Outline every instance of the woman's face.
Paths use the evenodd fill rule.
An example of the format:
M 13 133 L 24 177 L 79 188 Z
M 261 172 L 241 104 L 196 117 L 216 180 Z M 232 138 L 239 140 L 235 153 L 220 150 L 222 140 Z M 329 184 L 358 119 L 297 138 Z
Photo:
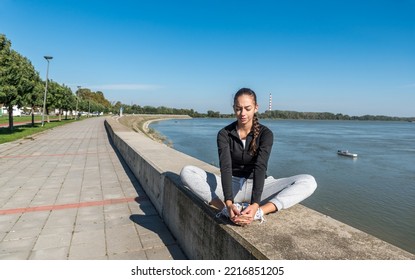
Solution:
M 251 123 L 253 119 L 254 115 L 258 110 L 258 106 L 255 102 L 254 98 L 251 96 L 246 94 L 242 94 L 244 95 L 239 96 L 236 101 L 234 105 L 234 110 L 239 124 L 241 125 L 245 125 Z

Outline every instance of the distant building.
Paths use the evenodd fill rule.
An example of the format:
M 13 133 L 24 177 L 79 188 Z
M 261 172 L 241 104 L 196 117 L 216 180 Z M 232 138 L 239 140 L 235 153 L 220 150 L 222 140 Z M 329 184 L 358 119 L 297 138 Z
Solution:
M 21 116 L 22 114 L 22 110 L 17 107 L 17 105 L 14 105 L 13 108 L 13 116 Z M 0 108 L 0 116 L 4 115 L 8 115 L 9 113 L 7 108 L 2 106 Z
M 268 111 L 272 111 L 272 95 L 270 92 L 269 97 L 269 106 Z

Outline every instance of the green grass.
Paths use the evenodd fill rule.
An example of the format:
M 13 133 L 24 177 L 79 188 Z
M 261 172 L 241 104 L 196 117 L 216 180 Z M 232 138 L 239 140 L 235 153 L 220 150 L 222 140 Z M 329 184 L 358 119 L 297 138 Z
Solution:
M 13 121 L 15 125 L 16 124 L 20 122 L 31 122 L 32 118 L 31 116 L 22 116 L 20 117 L 13 117 Z M 0 124 L 7 124 L 8 126 L 8 116 L 6 115 L 2 115 L 4 116 L 0 116 Z M 41 121 L 42 116 L 40 115 L 36 115 L 35 118 L 35 122 L 37 121 Z M 58 118 L 59 117 L 52 116 L 54 117 L 50 117 L 50 120 L 54 120 Z M 47 117 L 48 116 L 45 116 L 45 122 Z M 65 116 L 61 117 L 64 118 L 64 117 Z
M 14 126 L 13 132 L 10 132 L 9 127 L 0 127 L 0 144 L 17 140 L 30 137 L 34 134 L 53 128 L 76 121 L 72 119 L 64 120 L 60 121 L 52 121 L 49 123 L 45 122 L 43 128 L 40 123 L 35 123 L 34 127 L 31 126 L 31 124 L 24 125 Z M 20 117 L 14 118 L 14 122 L 18 122 L 31 121 L 31 117 L 29 116 L 27 117 Z M 8 118 L 5 118 L 6 121 L 4 122 L 3 117 L 0 117 L 0 124 L 6 123 L 8 125 Z M 35 121 L 42 119 L 35 118 Z M 28 118 L 28 120 L 24 120 L 24 118 Z

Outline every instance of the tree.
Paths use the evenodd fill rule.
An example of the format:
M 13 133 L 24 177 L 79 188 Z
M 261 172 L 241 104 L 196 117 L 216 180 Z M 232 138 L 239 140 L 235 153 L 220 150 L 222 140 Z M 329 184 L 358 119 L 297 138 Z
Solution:
M 72 110 L 75 104 L 75 98 L 73 95 L 72 90 L 68 87 L 67 86 L 58 84 L 57 82 L 51 81 L 48 86 L 48 92 L 50 92 L 50 98 L 48 99 L 50 106 L 56 109 L 58 109 L 59 121 L 61 121 L 61 117 L 64 111 Z
M 115 102 L 117 103 L 112 104 L 112 111 L 114 114 L 118 114 L 120 112 L 120 108 L 124 106 L 123 105 L 120 101 Z
M 17 52 L 11 49 L 11 43 L 4 34 L 0 34 L 0 103 L 2 103 L 8 108 L 9 116 L 9 127 L 10 131 L 13 131 L 13 106 L 21 107 L 25 101 L 26 95 L 31 94 L 35 89 L 36 84 L 38 81 L 39 74 L 35 70 L 33 66 L 29 60 L 21 55 Z
M 43 103 L 44 85 L 39 76 L 36 79 L 36 83 L 33 91 L 29 93 L 25 96 L 25 103 L 27 103 L 31 108 L 31 114 L 32 118 L 31 119 L 31 124 L 33 128 L 34 124 L 34 114 L 35 108 L 40 107 L 41 107 Z
M 62 106 L 62 110 L 66 111 L 65 119 L 67 119 L 68 115 L 68 111 L 72 111 L 75 109 L 76 99 L 76 98 L 72 91 L 68 86 L 62 85 L 64 93 L 63 97 Z
M 80 110 L 84 111 L 97 112 L 104 112 L 106 113 L 110 111 L 112 106 L 110 102 L 106 99 L 105 100 L 104 94 L 100 91 L 94 92 L 89 89 L 85 88 L 84 88 L 77 90 L 77 94 L 79 99 L 79 106 Z
M 210 110 L 208 111 L 207 112 L 207 116 L 213 118 L 218 118 L 220 117 L 220 113 L 219 112 L 215 112 L 215 111 Z
M 11 43 L 2 33 L 0 36 L 0 103 L 2 103 L 8 108 L 9 116 L 9 129 L 13 131 L 13 122 L 12 117 L 13 111 L 12 109 L 14 104 L 17 97 L 17 90 L 16 86 L 18 79 L 14 74 L 18 73 L 16 61 L 13 64 L 13 54 L 11 48 Z

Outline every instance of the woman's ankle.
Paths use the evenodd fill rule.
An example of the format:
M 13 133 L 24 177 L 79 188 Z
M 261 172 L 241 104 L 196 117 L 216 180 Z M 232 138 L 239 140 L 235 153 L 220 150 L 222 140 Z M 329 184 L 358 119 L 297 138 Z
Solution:
M 275 204 L 274 204 L 271 202 L 267 202 L 267 203 L 259 207 L 263 210 L 264 215 L 271 213 L 277 212 L 278 210 L 278 209 Z

